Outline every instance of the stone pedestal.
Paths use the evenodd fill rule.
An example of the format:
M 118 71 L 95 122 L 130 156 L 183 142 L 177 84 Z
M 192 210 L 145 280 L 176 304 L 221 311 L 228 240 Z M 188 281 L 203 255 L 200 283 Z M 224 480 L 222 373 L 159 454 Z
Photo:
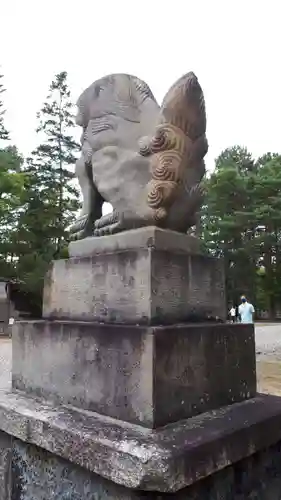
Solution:
M 250 325 L 229 325 L 209 321 L 194 323 L 196 319 L 224 316 L 224 291 L 221 264 L 200 254 L 197 240 L 170 232 L 149 228 L 121 235 L 73 243 L 70 249 L 71 259 L 55 262 L 49 275 L 44 298 L 44 321 L 18 321 L 13 330 L 13 361 L 12 388 L 0 391 L 0 490 L 3 500 L 63 500 L 69 498 L 77 500 L 162 499 L 195 500 L 205 498 L 210 500 L 255 498 L 275 500 L 280 499 L 281 479 L 281 398 L 256 394 L 254 326 Z

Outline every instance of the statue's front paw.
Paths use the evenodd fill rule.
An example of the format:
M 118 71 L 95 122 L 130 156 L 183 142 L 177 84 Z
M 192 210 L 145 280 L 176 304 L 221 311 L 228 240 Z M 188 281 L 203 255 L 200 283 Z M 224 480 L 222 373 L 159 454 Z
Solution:
M 71 225 L 69 229 L 70 235 L 71 240 L 76 240 L 84 238 L 93 234 L 93 224 L 89 215 L 90 214 L 86 214 L 81 216 Z
M 122 225 L 117 212 L 114 211 L 111 213 L 103 216 L 95 222 L 94 229 L 94 236 L 101 236 L 113 234 L 121 231 L 122 229 Z

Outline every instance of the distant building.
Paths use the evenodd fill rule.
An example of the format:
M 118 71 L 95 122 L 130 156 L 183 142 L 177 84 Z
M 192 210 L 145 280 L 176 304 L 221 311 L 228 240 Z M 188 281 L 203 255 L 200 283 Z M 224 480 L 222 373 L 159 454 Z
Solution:
M 11 280 L 6 283 L 7 296 L 10 306 L 10 314 L 15 318 L 31 318 L 36 319 L 41 318 L 42 314 L 42 297 L 38 297 L 38 293 L 33 293 L 26 290 L 25 283 L 19 280 Z
M 24 283 L 19 280 L 9 280 L 0 277 L 0 336 L 3 335 L 11 334 L 11 324 L 13 319 L 22 318 L 40 318 L 42 313 L 41 307 L 32 305 L 34 301 L 31 293 L 26 292 L 24 285 Z
M 7 334 L 9 333 L 9 319 L 11 316 L 13 312 L 13 307 L 9 299 L 8 294 L 7 280 L 3 279 L 0 278 L 0 335 Z

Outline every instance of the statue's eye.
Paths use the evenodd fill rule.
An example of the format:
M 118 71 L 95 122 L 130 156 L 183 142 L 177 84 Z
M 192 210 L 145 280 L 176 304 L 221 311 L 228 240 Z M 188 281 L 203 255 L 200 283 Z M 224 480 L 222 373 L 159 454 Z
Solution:
M 96 98 L 99 97 L 100 91 L 100 86 L 96 85 L 95 88 L 95 96 Z
M 101 92 L 101 91 L 105 90 L 103 89 L 105 88 L 100 85 L 96 85 L 95 88 L 95 97 L 98 98 Z

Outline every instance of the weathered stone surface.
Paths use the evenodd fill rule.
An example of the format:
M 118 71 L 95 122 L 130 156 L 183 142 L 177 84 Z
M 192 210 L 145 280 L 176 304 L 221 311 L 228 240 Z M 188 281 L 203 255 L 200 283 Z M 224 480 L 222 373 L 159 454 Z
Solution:
M 106 253 L 112 253 L 129 250 L 137 250 L 151 248 L 155 250 L 159 250 L 178 253 L 191 254 L 200 254 L 200 249 L 201 243 L 199 239 L 193 236 L 169 230 L 165 230 L 153 226 L 145 228 L 141 228 L 136 230 L 126 231 L 113 235 L 101 237 L 88 237 L 81 240 L 71 241 L 69 245 L 69 257 L 86 257 Z
M 14 438 L 13 443 L 13 459 L 11 480 L 13 492 L 12 500 L 83 500 L 170 500 L 244 500 L 248 499 L 269 500 L 280 500 L 281 482 L 281 442 L 260 451 L 197 482 L 191 486 L 175 493 L 165 493 L 130 490 L 103 478 L 40 448 L 36 446 L 27 444 Z M 11 500 L 10 496 L 1 496 L 1 500 Z
M 82 190 L 83 204 L 81 216 L 71 229 L 75 236 L 81 238 L 93 233 L 98 236 L 149 225 L 155 225 L 186 233 L 188 228 L 194 224 L 195 214 L 201 205 L 203 196 L 200 182 L 205 172 L 204 157 L 208 149 L 206 137 L 206 117 L 203 93 L 196 76 L 191 72 L 183 76 L 174 84 L 166 95 L 160 109 L 146 83 L 131 75 L 120 74 L 110 75 L 95 82 L 83 92 L 78 101 L 77 124 L 84 128 L 81 139 L 82 147 L 81 156 L 76 164 L 76 173 Z M 113 206 L 113 213 L 102 217 L 101 210 L 103 201 L 108 201 Z
M 127 421 L 150 427 L 156 427 L 254 396 L 256 391 L 254 331 L 253 325 L 205 324 L 194 324 L 159 327 L 144 327 L 53 321 L 20 321 L 15 326 L 13 334 L 13 387 L 33 395 L 53 399 L 58 402 L 94 411 Z
M 113 500 L 131 500 L 141 498 L 138 493 L 104 479 L 82 467 L 79 467 L 34 445 L 28 445 L 19 440 L 15 439 L 13 443 L 12 486 L 13 500 Z M 7 498 L 0 497 L 3 500 Z
M 12 445 L 12 438 L 10 435 L 0 431 L 0 500 L 10 500 L 11 496 L 10 497 L 11 492 L 10 488 L 11 484 L 10 477 L 10 472 Z
M 264 395 L 186 420 L 177 423 L 156 431 L 147 430 L 138 426 L 129 426 L 119 421 L 86 412 L 82 412 L 66 407 L 58 407 L 28 398 L 20 394 L 0 392 L 0 424 L 3 431 L 26 443 L 35 445 L 73 463 L 127 488 L 149 491 L 176 492 L 222 469 L 271 446 L 281 440 L 281 398 Z M 185 498 L 183 495 L 175 498 Z
M 194 239 L 186 235 L 176 235 L 170 231 L 160 231 L 153 227 L 101 238 L 94 251 L 93 244 L 95 239 L 86 240 L 85 247 L 86 256 L 54 261 L 46 280 L 43 305 L 43 318 L 66 319 L 112 323 L 166 324 L 188 320 L 195 315 L 202 320 L 208 316 L 225 317 L 225 294 L 223 264 L 220 260 L 196 252 Z M 72 253 L 81 253 L 82 241 L 70 248 Z M 127 248 L 129 237 L 131 242 Z

